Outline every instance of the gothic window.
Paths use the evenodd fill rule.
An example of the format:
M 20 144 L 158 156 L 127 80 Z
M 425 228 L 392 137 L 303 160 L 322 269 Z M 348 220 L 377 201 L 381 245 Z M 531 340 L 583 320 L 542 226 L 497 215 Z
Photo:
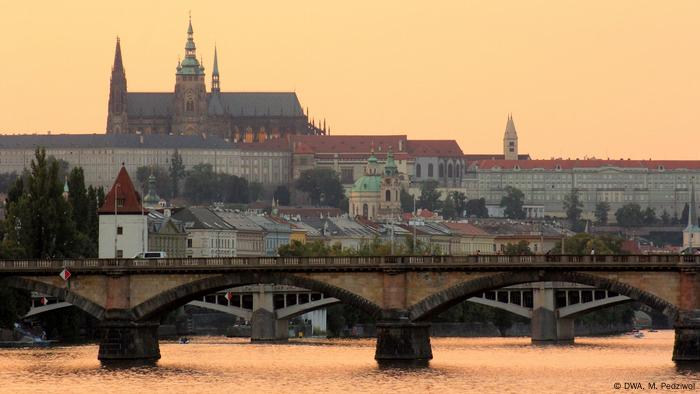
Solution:
M 440 162 L 438 172 L 438 176 L 439 178 L 443 178 L 444 176 L 444 164 Z
M 362 208 L 362 216 L 368 219 L 369 213 L 368 205 L 365 203 Z
M 391 192 L 390 190 L 386 190 L 385 195 L 385 201 L 390 202 L 391 200 Z
M 419 178 L 422 176 L 421 171 L 421 166 L 420 164 L 416 164 L 416 177 Z
M 194 104 L 192 100 L 190 98 L 186 103 L 186 111 L 191 112 L 195 111 L 194 110 Z
M 431 178 L 434 176 L 433 164 L 431 162 L 428 166 L 428 177 Z
M 447 174 L 448 178 L 452 178 L 453 176 L 453 167 L 451 163 L 449 163 L 447 169 Z

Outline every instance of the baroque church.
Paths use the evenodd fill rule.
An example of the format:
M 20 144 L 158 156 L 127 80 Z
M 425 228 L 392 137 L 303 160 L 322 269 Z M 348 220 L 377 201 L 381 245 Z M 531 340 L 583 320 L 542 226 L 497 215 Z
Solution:
M 210 92 L 206 92 L 204 67 L 197 58 L 191 19 L 188 27 L 184 58 L 176 67 L 174 92 L 129 92 L 122 58 L 120 41 L 117 37 L 114 61 L 111 78 L 106 133 L 113 134 L 214 135 L 235 143 L 246 143 L 261 142 L 289 134 L 326 135 L 325 123 L 310 122 L 294 92 L 222 92 L 220 88 L 220 78 L 217 53 L 215 48 Z

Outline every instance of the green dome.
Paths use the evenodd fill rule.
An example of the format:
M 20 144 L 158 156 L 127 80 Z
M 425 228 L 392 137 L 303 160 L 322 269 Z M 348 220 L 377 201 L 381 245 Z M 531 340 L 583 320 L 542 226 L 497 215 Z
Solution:
M 364 175 L 357 180 L 352 187 L 352 191 L 363 192 L 380 192 L 381 188 L 381 177 L 377 175 Z

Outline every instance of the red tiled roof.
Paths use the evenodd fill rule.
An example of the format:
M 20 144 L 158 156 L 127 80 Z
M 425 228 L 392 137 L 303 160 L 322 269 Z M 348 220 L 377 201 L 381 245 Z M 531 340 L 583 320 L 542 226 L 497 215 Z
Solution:
M 565 170 L 577 168 L 600 168 L 604 167 L 631 168 L 654 170 L 695 169 L 700 169 L 700 160 L 609 160 L 593 159 L 575 160 L 555 159 L 551 160 L 484 160 L 474 163 L 481 169 L 492 169 L 497 167 L 503 169 L 513 169 L 516 165 L 521 169 L 529 170 L 533 169 L 556 170 L 557 168 Z
M 238 143 L 236 146 L 242 150 L 253 151 L 285 151 L 287 152 L 291 151 L 290 144 L 287 138 L 272 138 L 263 142 L 249 143 Z
M 505 154 L 464 154 L 464 159 L 468 161 L 494 160 L 505 160 Z M 519 160 L 531 160 L 530 154 L 519 154 L 518 157 Z
M 445 222 L 444 225 L 450 229 L 458 233 L 465 235 L 475 235 L 473 236 L 482 235 L 489 235 L 487 232 L 469 223 L 463 223 Z
M 98 210 L 98 214 L 114 214 L 116 209 L 117 214 L 146 214 L 141 205 L 139 196 L 136 192 L 133 184 L 124 166 L 122 166 L 112 187 L 105 198 L 104 204 Z M 118 203 L 121 199 L 124 203 Z
M 408 140 L 408 151 L 412 156 L 449 157 L 459 157 L 464 155 L 456 140 Z

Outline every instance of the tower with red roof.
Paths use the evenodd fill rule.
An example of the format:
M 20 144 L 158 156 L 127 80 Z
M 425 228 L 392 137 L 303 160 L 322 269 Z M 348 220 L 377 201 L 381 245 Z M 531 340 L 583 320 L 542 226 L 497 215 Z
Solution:
M 123 164 L 112 187 L 105 198 L 104 204 L 98 209 L 99 221 L 99 237 L 98 254 L 99 258 L 133 258 L 138 254 L 144 252 L 148 243 L 147 222 L 147 213 L 142 206 L 140 197 L 136 190 Z

